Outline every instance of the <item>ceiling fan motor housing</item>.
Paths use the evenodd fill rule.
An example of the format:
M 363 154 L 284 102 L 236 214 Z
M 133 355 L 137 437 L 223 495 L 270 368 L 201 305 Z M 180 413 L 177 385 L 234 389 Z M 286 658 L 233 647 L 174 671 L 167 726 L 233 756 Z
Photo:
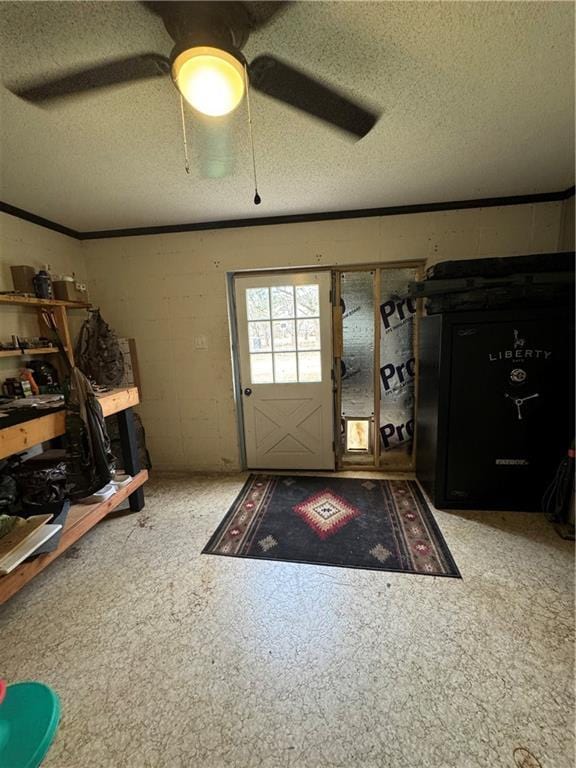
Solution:
M 193 2 L 162 2 L 154 5 L 161 6 L 157 11 L 161 17 L 168 33 L 175 43 L 170 56 L 172 63 L 184 51 L 197 47 L 210 47 L 222 50 L 235 57 L 244 66 L 245 60 L 241 52 L 248 39 L 251 29 L 249 16 L 242 2 Z

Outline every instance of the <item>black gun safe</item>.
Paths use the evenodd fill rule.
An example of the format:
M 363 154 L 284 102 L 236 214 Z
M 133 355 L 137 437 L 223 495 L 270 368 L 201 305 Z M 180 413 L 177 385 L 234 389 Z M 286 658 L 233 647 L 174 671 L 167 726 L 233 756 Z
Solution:
M 424 317 L 421 322 L 419 346 L 419 375 L 416 456 L 416 475 L 437 508 L 454 508 L 538 510 L 545 490 L 551 481 L 574 436 L 574 322 L 570 310 L 549 309 L 452 312 Z

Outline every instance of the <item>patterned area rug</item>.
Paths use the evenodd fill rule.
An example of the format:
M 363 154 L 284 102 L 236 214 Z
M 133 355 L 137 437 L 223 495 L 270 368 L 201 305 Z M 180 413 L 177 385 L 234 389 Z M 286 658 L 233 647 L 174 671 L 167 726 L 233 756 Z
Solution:
M 204 549 L 202 553 L 239 557 L 257 558 L 442 576 L 460 577 L 458 569 L 429 508 L 416 482 L 407 480 L 379 480 L 300 476 L 251 475 L 232 506 Z

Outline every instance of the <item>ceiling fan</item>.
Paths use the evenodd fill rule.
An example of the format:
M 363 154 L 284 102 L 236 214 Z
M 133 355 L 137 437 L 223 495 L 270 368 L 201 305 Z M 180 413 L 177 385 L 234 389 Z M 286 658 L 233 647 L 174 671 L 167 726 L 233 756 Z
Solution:
M 248 64 L 241 52 L 251 33 L 261 28 L 289 4 L 284 2 L 173 2 L 165 0 L 158 2 L 142 2 L 144 6 L 161 19 L 174 44 L 169 57 L 154 53 L 146 53 L 112 60 L 64 74 L 60 77 L 11 87 L 14 94 L 32 103 L 41 103 L 110 86 L 170 75 L 181 95 L 193 108 L 206 115 L 221 116 L 232 112 L 243 100 L 247 86 L 304 112 L 359 138 L 365 137 L 379 119 L 377 114 L 299 69 L 271 55 L 260 55 Z

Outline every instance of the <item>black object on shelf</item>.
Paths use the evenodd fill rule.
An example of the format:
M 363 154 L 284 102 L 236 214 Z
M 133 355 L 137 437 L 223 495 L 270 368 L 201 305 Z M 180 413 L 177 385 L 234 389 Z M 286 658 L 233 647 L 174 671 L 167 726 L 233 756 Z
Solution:
M 548 308 L 446 313 L 423 318 L 420 328 L 416 474 L 436 507 L 447 508 L 506 509 L 540 510 L 543 495 L 573 436 L 574 412 L 574 326 L 572 313 L 567 309 Z
M 33 279 L 34 290 L 37 298 L 46 299 L 53 299 L 52 280 L 46 269 L 41 269 L 35 276 Z
M 50 362 L 43 360 L 31 360 L 26 363 L 26 367 L 31 369 L 33 372 L 34 378 L 39 387 L 45 389 L 47 392 L 57 390 L 59 387 L 59 378 L 57 370 Z

